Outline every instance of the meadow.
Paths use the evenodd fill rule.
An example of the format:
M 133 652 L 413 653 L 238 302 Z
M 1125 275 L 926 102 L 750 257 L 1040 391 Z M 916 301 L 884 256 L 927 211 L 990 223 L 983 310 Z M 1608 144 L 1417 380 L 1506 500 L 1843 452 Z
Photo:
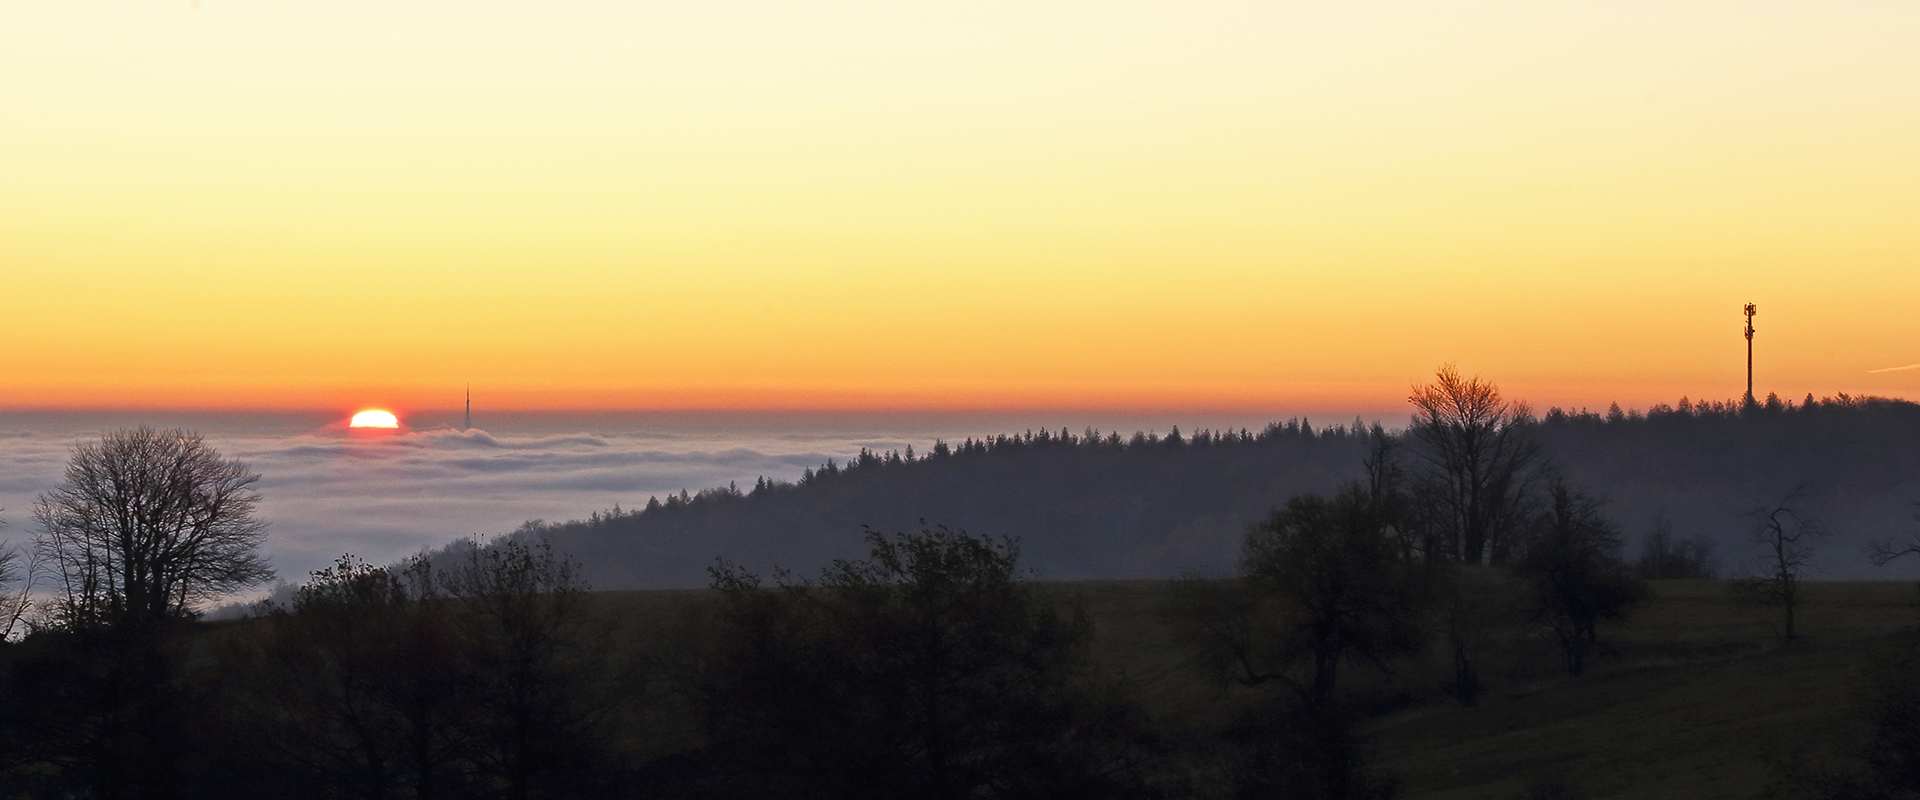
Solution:
M 1766 790 L 1777 772 L 1801 759 L 1815 768 L 1847 769 L 1868 733 L 1860 717 L 1861 677 L 1870 664 L 1920 644 L 1920 586 L 1891 580 L 1806 583 L 1799 638 L 1788 645 L 1778 640 L 1778 610 L 1741 601 L 1722 580 L 1658 580 L 1625 620 L 1602 625 L 1599 656 L 1584 675 L 1571 678 L 1560 668 L 1550 635 L 1520 626 L 1506 631 L 1489 657 L 1488 692 L 1476 708 L 1463 708 L 1443 690 L 1448 668 L 1437 651 L 1392 667 L 1392 671 L 1353 670 L 1355 695 L 1372 700 L 1375 715 L 1361 726 L 1375 770 L 1399 783 L 1406 798 L 1521 798 L 1532 787 L 1558 783 L 1587 798 L 1751 798 Z M 1042 594 L 1084 608 L 1095 627 L 1094 655 L 1103 669 L 1122 678 L 1173 750 L 1166 756 L 1189 768 L 1206 760 L 1206 747 L 1242 714 L 1259 714 L 1272 699 L 1271 692 L 1221 684 L 1194 667 L 1166 610 L 1168 581 L 1042 582 Z M 656 638 L 713 594 L 705 591 L 596 592 L 598 612 L 637 639 Z M 635 757 L 660 756 L 698 735 L 690 728 L 646 726 L 660 735 L 631 744 Z

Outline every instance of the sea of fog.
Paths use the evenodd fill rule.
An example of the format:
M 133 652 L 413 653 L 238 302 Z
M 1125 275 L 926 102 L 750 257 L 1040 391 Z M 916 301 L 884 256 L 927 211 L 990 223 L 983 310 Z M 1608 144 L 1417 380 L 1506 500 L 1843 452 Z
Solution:
M 26 541 L 33 529 L 31 509 L 35 496 L 59 484 L 72 448 L 111 430 L 139 426 L 196 431 L 225 456 L 243 461 L 261 475 L 259 515 L 270 523 L 267 551 L 282 580 L 296 583 L 346 552 L 372 563 L 387 563 L 464 536 L 488 537 L 511 531 L 529 519 L 568 520 L 615 507 L 643 507 L 649 497 L 735 483 L 748 490 L 758 477 L 792 480 L 830 458 L 842 462 L 862 449 L 927 451 L 938 438 L 950 441 L 1037 429 L 1145 431 L 1262 428 L 1274 415 L 1063 412 L 979 413 L 788 413 L 704 412 L 484 414 L 465 430 L 458 414 L 411 414 L 403 431 L 373 435 L 345 428 L 345 414 L 284 413 L 204 414 L 141 412 L 0 412 L 0 540 Z M 1315 424 L 1351 423 L 1353 416 L 1311 417 Z

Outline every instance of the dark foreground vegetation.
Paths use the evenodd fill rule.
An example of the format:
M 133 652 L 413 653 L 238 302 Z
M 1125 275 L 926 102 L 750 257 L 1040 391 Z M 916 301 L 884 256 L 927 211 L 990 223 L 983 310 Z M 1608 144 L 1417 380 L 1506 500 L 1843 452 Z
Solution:
M 194 602 L 266 579 L 250 472 L 182 432 L 126 431 L 77 448 L 63 485 L 41 497 L 27 572 L 53 580 L 53 597 L 6 594 L 0 620 L 27 635 L 0 641 L 0 797 L 525 798 L 702 797 L 898 798 L 1911 797 L 1920 792 L 1920 607 L 1911 584 L 1808 582 L 1833 531 L 1811 482 L 1764 488 L 1739 517 L 1748 543 L 1719 581 L 1721 542 L 1656 524 L 1632 553 L 1608 502 L 1561 462 L 1546 432 L 1654 424 L 1651 417 L 1534 417 L 1487 383 L 1444 369 L 1410 398 L 1417 413 L 1410 431 L 1279 429 L 1301 446 L 1350 450 L 1327 490 L 1291 493 L 1239 530 L 1230 568 L 1161 582 L 1034 581 L 1020 540 L 928 524 L 863 531 L 857 553 L 800 574 L 723 557 L 707 563 L 707 590 L 590 593 L 583 563 L 560 546 L 612 522 L 834 496 L 828 489 L 766 485 L 571 526 L 535 526 L 485 545 L 470 541 L 384 567 L 345 557 L 251 619 L 196 622 Z M 1683 412 L 1687 431 L 1763 431 L 1848 430 L 1845 414 L 1907 414 L 1903 406 L 1848 402 Z M 1187 447 L 1260 448 L 1259 435 L 1126 443 L 1059 436 L 1058 453 L 1105 448 L 1103 458 L 1183 458 Z M 948 459 L 1027 458 L 1034 438 L 921 458 L 876 458 L 874 485 Z M 1920 551 L 1920 536 L 1909 527 L 1882 532 L 1863 553 L 1883 565 Z M 0 559 L 0 583 L 22 574 L 17 555 Z
M 988 637 L 1011 649 L 1000 663 L 976 653 L 953 666 L 947 718 L 914 709 L 915 676 L 927 674 L 903 627 L 915 611 L 904 594 L 877 603 L 860 589 L 816 603 L 783 588 L 584 593 L 550 656 L 517 662 L 475 613 L 448 597 L 408 608 L 370 591 L 358 616 L 331 589 L 372 588 L 394 576 L 338 570 L 308 608 L 264 619 L 181 626 L 149 642 L 114 645 L 46 634 L 0 649 L 5 681 L 0 797 L 940 797 L 945 796 L 1598 798 L 1903 797 L 1919 734 L 1920 598 L 1910 583 L 1815 583 L 1808 587 L 1800 641 L 1782 647 L 1772 611 L 1740 602 L 1720 580 L 1654 581 L 1630 618 L 1599 624 L 1597 649 L 1582 677 L 1567 675 L 1551 632 L 1519 622 L 1491 629 L 1481 655 L 1482 695 L 1471 708 L 1454 697 L 1452 660 L 1436 631 L 1425 631 L 1426 647 L 1383 670 L 1361 663 L 1341 678 L 1339 708 L 1320 716 L 1302 711 L 1289 691 L 1224 682 L 1187 644 L 1193 631 L 1167 612 L 1184 588 L 1162 581 L 1027 584 L 1023 621 Z M 516 684 L 543 698 L 539 715 L 521 718 L 529 747 L 514 762 Z M 158 655 L 140 664 L 128 650 L 156 644 Z M 522 764 L 525 795 L 516 795 L 512 764 Z

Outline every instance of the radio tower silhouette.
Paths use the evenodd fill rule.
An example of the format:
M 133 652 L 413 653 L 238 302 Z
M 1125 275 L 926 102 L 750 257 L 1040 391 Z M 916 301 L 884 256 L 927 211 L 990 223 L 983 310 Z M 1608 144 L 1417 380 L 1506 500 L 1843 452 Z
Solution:
M 470 385 L 466 389 L 465 412 L 465 420 L 462 431 L 471 429 L 471 394 Z
M 1747 343 L 1747 387 L 1745 397 L 1746 404 L 1750 406 L 1755 403 L 1753 388 L 1753 341 L 1755 330 L 1753 326 L 1753 318 L 1756 313 L 1756 306 L 1752 303 L 1747 303 L 1744 308 L 1746 323 L 1744 332 Z

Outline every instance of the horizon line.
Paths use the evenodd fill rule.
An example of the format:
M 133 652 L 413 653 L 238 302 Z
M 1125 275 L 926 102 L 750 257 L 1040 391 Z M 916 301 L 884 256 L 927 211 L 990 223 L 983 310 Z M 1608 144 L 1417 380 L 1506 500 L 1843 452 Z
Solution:
M 1194 404 L 1088 405 L 1034 403 L 999 405 L 928 405 L 690 406 L 504 406 L 487 409 L 485 413 L 512 414 L 597 415 L 601 414 L 728 415 L 844 415 L 848 414 L 895 415 L 937 414 L 941 415 L 1038 413 L 1137 414 L 1193 413 L 1198 414 L 1273 414 L 1312 415 L 1381 413 L 1386 406 L 1364 403 L 1303 408 L 1289 404 Z M 152 405 L 114 404 L 84 405 L 0 405 L 0 414 L 116 414 L 123 413 L 271 415 L 348 415 L 365 409 L 398 410 L 408 414 L 461 414 L 462 405 L 409 407 L 393 404 L 366 403 L 353 405 L 310 406 Z M 1594 408 L 1587 405 L 1537 405 L 1523 399 L 1513 398 L 1537 410 L 1557 408 L 1570 412 Z M 1718 402 L 1740 404 L 1745 398 L 1735 395 L 1720 400 L 1682 396 L 1693 405 Z M 1890 395 L 1845 395 L 1854 399 L 1871 398 L 1920 402 Z M 1662 405 L 1673 406 L 1678 402 L 1660 401 L 1643 407 L 1622 405 L 1623 410 L 1643 410 Z

